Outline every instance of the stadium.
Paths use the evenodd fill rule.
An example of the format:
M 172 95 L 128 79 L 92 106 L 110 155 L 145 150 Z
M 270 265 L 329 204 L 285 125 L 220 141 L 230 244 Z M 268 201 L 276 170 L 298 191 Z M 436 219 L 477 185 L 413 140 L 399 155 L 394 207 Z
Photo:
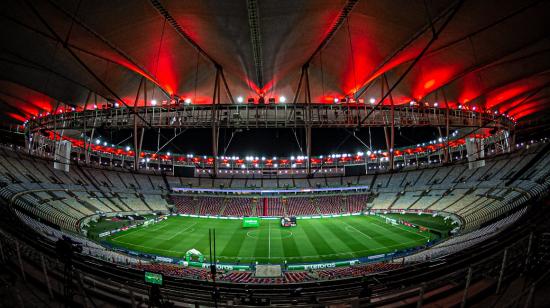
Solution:
M 548 307 L 550 300 L 550 233 L 549 229 L 550 145 L 549 133 L 550 1 L 428 1 L 287 1 L 169 1 L 161 0 L 111 1 L 9 0 L 1 2 L 0 95 L 0 307 L 290 307 Z

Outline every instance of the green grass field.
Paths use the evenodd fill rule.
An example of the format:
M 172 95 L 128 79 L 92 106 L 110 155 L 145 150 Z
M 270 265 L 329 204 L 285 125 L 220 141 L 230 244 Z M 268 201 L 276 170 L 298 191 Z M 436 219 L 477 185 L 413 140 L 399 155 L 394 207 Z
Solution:
M 186 251 L 194 247 L 208 257 L 208 228 L 216 228 L 216 249 L 219 262 L 250 263 L 256 261 L 260 263 L 283 263 L 286 259 L 287 263 L 314 262 L 354 258 L 390 252 L 397 250 L 424 245 L 428 240 L 436 237 L 428 232 L 421 232 L 414 228 L 388 224 L 381 218 L 373 216 L 355 216 L 348 217 L 298 220 L 298 226 L 289 228 L 281 228 L 279 220 L 261 220 L 260 228 L 242 228 L 242 220 L 231 220 L 179 217 L 171 217 L 154 225 L 127 230 L 106 238 L 110 244 L 136 251 L 170 257 L 183 257 Z M 425 226 L 431 220 L 426 220 Z

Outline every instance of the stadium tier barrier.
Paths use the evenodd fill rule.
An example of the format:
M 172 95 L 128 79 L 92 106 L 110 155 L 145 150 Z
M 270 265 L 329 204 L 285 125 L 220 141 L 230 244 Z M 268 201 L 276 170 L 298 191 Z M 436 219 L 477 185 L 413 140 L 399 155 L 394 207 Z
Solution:
M 58 238 L 63 235 L 68 235 L 85 244 L 85 253 L 115 262 L 123 262 L 135 264 L 148 264 L 145 260 L 137 259 L 107 249 L 81 236 L 82 221 L 100 214 L 163 212 L 174 211 L 181 214 L 232 216 L 291 216 L 339 214 L 361 212 L 371 209 L 385 211 L 414 210 L 452 213 L 463 219 L 463 227 L 460 234 L 427 250 L 401 258 L 401 262 L 415 262 L 444 256 L 487 239 L 518 219 L 525 210 L 523 207 L 528 201 L 547 193 L 550 186 L 550 154 L 541 152 L 545 145 L 534 145 L 509 154 L 487 159 L 486 166 L 469 170 L 466 163 L 441 167 L 375 175 L 354 176 L 338 180 L 355 185 L 365 185 L 370 187 L 367 192 L 330 195 L 282 196 L 268 196 L 266 206 L 256 198 L 227 195 L 174 194 L 169 189 L 190 183 L 197 186 L 206 184 L 199 179 L 176 178 L 84 167 L 71 168 L 71 172 L 67 173 L 52 168 L 53 162 L 7 148 L 0 148 L 0 197 L 17 211 L 22 220 L 49 238 Z M 515 174 L 537 155 L 541 157 L 522 174 Z M 279 186 L 279 180 L 265 183 Z M 39 223 L 37 219 L 47 222 L 54 227 Z M 286 280 L 298 280 L 299 275 Z M 294 183 L 303 179 L 291 179 Z M 212 180 L 205 185 L 214 185 Z M 322 274 L 317 277 L 329 277 Z

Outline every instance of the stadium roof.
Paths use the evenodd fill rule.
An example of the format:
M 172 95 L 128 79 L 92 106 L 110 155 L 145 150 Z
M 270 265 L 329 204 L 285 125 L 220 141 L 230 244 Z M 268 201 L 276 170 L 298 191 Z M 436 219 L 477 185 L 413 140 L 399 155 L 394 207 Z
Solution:
M 132 105 L 141 79 L 146 78 L 150 98 L 165 101 L 172 93 L 197 103 L 211 103 L 217 65 L 222 68 L 233 96 L 284 96 L 291 100 L 297 89 L 302 67 L 309 63 L 309 78 L 313 102 L 330 103 L 335 97 L 352 96 L 380 100 L 384 75 L 390 88 L 396 84 L 391 96 L 396 103 L 407 103 L 412 100 L 442 101 L 446 98 L 451 105 L 466 104 L 510 114 L 521 120 L 547 117 L 550 97 L 550 1 L 485 1 L 415 0 L 374 1 L 282 0 L 196 1 L 136 0 L 132 1 L 6 0 L 1 2 L 0 94 L 1 118 L 16 123 L 41 112 L 52 110 L 59 103 L 83 106 L 90 92 L 98 94 L 98 102 L 121 99 Z

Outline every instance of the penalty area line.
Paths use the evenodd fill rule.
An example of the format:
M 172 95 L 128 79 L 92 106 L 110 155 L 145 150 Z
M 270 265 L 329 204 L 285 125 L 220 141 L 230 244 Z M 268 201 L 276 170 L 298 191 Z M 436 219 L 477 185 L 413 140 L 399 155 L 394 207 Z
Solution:
M 178 235 L 188 230 L 192 227 L 196 225 L 198 223 L 196 222 L 192 224 L 181 230 L 177 232 L 172 236 L 166 239 L 166 241 L 170 240 L 174 238 Z
M 366 234 L 354 227 L 345 222 L 341 222 L 343 223 L 357 232 L 361 234 L 369 239 L 372 239 L 372 237 L 370 237 L 370 236 Z

